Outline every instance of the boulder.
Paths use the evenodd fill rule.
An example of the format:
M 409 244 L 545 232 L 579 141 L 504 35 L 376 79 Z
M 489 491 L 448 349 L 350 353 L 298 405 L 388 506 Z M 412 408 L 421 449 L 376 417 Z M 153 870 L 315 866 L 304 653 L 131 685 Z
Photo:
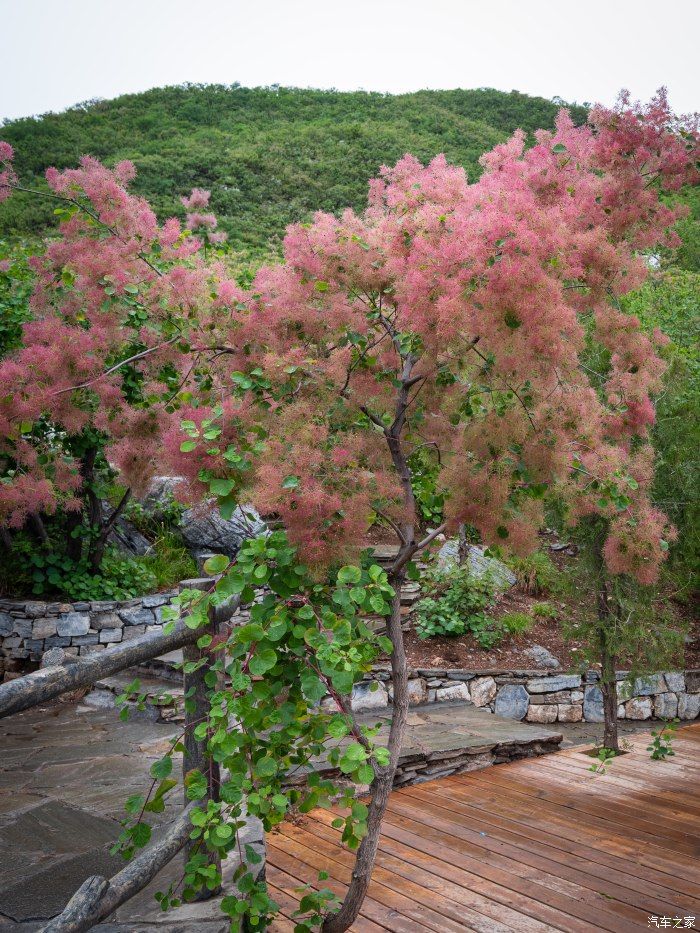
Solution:
M 383 684 L 370 681 L 364 681 L 354 685 L 352 692 L 351 707 L 353 711 L 358 712 L 386 709 L 388 705 L 388 694 L 386 689 Z
M 582 720 L 583 716 L 583 710 L 581 704 L 568 704 L 558 704 L 556 708 L 557 712 L 557 718 L 559 722 L 578 722 Z
M 477 579 L 481 579 L 489 575 L 498 587 L 505 590 L 513 586 L 516 582 L 516 576 L 503 562 L 495 558 L 485 556 L 483 547 L 469 545 L 466 562 L 472 575 Z M 447 541 L 438 552 L 437 565 L 439 569 L 445 571 L 450 570 L 458 566 L 459 552 L 459 544 L 456 539 Z
M 470 693 L 467 684 L 463 683 L 456 683 L 453 685 L 437 689 L 435 698 L 436 702 L 447 702 L 470 701 Z
M 266 526 L 256 511 L 249 507 L 236 507 L 230 520 L 224 519 L 215 508 L 203 509 L 188 509 L 183 513 L 180 524 L 180 532 L 186 545 L 194 554 L 207 553 L 223 554 L 230 557 L 235 556 L 243 543 L 247 540 L 261 534 L 266 530 Z
M 533 645 L 523 651 L 523 655 L 532 661 L 539 667 L 550 669 L 557 669 L 561 667 L 559 660 L 544 647 L 539 645 Z
M 700 716 L 700 693 L 694 694 L 690 694 L 686 693 L 679 696 L 678 711 L 678 717 L 682 720 L 692 720 Z
M 645 720 L 651 718 L 652 714 L 652 699 L 648 696 L 643 697 L 636 697 L 626 702 L 625 705 L 626 718 L 633 720 Z
M 604 722 L 603 699 L 601 689 L 597 686 L 588 685 L 585 689 L 584 693 L 583 712 L 583 718 L 588 722 Z
M 476 706 L 481 707 L 489 705 L 495 697 L 497 692 L 497 685 L 492 676 L 474 678 L 470 683 L 470 688 L 471 700 Z
M 529 706 L 526 716 L 526 720 L 530 722 L 543 723 L 551 723 L 556 721 L 557 717 L 557 707 L 552 705 L 543 705 L 533 705 Z
M 524 686 L 518 685 L 506 685 L 500 689 L 495 700 L 495 711 L 496 715 L 509 719 L 522 720 L 526 715 L 528 711 L 529 701 L 529 696 L 527 691 Z
M 664 719 L 672 719 L 676 717 L 678 712 L 678 698 L 676 694 L 670 692 L 656 695 L 653 702 L 654 717 Z

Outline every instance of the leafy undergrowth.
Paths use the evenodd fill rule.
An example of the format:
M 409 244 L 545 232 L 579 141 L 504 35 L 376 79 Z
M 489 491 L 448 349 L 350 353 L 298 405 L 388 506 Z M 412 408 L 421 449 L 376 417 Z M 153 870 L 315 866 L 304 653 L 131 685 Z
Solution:
M 414 609 L 410 612 L 411 624 L 405 635 L 408 664 L 414 668 L 461 668 L 469 670 L 508 669 L 545 669 L 526 652 L 535 645 L 544 647 L 559 660 L 562 670 L 577 670 L 581 665 L 583 646 L 580 641 L 564 639 L 562 623 L 592 616 L 595 611 L 595 596 L 582 589 L 577 580 L 577 558 L 574 553 L 550 551 L 547 543 L 535 561 L 543 570 L 540 587 L 530 572 L 532 561 L 525 565 L 522 576 L 516 571 L 520 582 L 495 599 L 491 607 L 484 611 L 494 629 L 501 633 L 500 639 L 489 647 L 484 646 L 478 634 L 468 631 L 456 636 L 442 635 L 422 639 L 416 626 L 418 612 Z M 683 662 L 686 668 L 700 667 L 700 620 L 693 618 L 691 608 L 664 599 L 659 611 L 671 612 L 679 627 L 687 626 L 689 641 L 686 645 Z

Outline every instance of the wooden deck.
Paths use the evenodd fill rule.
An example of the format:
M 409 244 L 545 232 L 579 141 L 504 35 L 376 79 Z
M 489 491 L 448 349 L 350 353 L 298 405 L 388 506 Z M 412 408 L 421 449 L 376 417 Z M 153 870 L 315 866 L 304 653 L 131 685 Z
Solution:
M 592 761 L 577 748 L 399 789 L 392 794 L 370 892 L 354 930 L 358 933 L 425 931 L 560 931 L 583 933 L 600 930 L 622 933 L 649 929 L 649 917 L 695 917 L 695 927 L 700 928 L 700 723 L 679 729 L 674 744 L 676 756 L 664 762 L 652 762 L 645 750 L 650 735 L 636 734 L 632 752 L 614 761 L 606 775 L 595 775 L 587 770 Z M 300 884 L 315 882 L 317 870 L 329 871 L 327 885 L 342 896 L 354 857 L 339 846 L 339 833 L 330 826 L 333 814 L 318 811 L 298 826 L 289 824 L 268 837 L 268 883 L 284 914 L 273 929 L 290 932 Z

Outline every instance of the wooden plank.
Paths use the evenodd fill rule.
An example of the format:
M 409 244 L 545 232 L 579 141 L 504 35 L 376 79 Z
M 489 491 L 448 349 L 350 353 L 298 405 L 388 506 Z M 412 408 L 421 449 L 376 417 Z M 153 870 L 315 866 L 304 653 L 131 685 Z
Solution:
M 504 890 L 500 897 L 493 898 L 493 885 L 485 897 L 479 889 L 479 876 L 456 869 L 449 864 L 426 856 L 421 852 L 383 836 L 377 858 L 377 864 L 397 874 L 420 883 L 434 890 L 443 891 L 446 896 L 500 922 L 506 923 L 518 930 L 533 933 L 543 933 L 551 927 L 511 907 L 513 899 L 508 897 L 509 892 Z M 329 821 L 333 815 L 318 814 L 320 818 L 306 821 L 304 829 L 336 846 L 339 842 L 339 831 L 332 828 Z
M 470 844 L 446 837 L 438 843 L 434 842 L 425 834 L 423 825 L 406 819 L 397 820 L 393 817 L 384 821 L 380 849 L 391 852 L 394 839 L 410 849 L 410 857 L 428 871 L 435 871 L 459 879 L 460 883 L 469 885 L 470 889 L 486 895 L 501 903 L 508 905 L 529 916 L 540 919 L 551 928 L 563 929 L 573 933 L 589 933 L 591 924 L 578 921 L 567 912 L 569 897 L 563 897 L 558 901 L 559 907 L 550 907 L 537 899 L 537 895 L 545 895 L 548 889 L 541 889 L 530 880 L 502 869 L 492 867 L 488 861 L 479 858 Z M 332 815 L 322 811 L 317 814 L 317 820 L 325 822 L 332 820 Z M 405 827 L 413 826 L 414 832 Z
M 690 916 L 700 914 L 700 804 L 696 793 L 700 774 L 700 723 L 677 732 L 674 742 L 677 755 L 668 762 L 652 762 L 645 750 L 651 736 L 641 733 L 634 735 L 634 753 L 614 761 L 606 775 L 592 775 L 580 749 L 568 749 L 544 758 L 524 760 L 393 791 L 384 823 L 373 879 L 353 933 L 455 933 L 469 929 L 485 933 L 544 933 L 548 930 L 576 933 L 601 930 L 611 933 L 635 933 L 648 926 L 649 915 Z M 268 838 L 268 875 L 272 897 L 279 894 L 281 913 L 272 929 L 280 933 L 292 933 L 294 912 L 301 885 L 327 886 L 342 898 L 354 863 L 354 855 L 340 846 L 340 833 L 331 827 L 333 812 L 311 813 L 300 825 L 285 824 Z M 318 882 L 318 870 L 329 872 L 328 881 Z
M 532 800 L 521 801 L 518 805 L 513 799 L 500 798 L 492 790 L 500 785 L 495 779 L 486 790 L 492 795 L 486 800 L 465 791 L 465 803 L 477 809 L 500 813 L 506 818 L 516 819 L 520 823 L 538 832 L 551 845 L 553 835 L 561 835 L 573 841 L 587 840 L 589 845 L 617 855 L 632 857 L 641 863 L 671 875 L 678 875 L 691 882 L 697 882 L 697 872 L 689 867 L 688 855 L 667 847 L 662 839 L 658 838 L 651 844 L 647 835 L 641 835 L 633 829 L 620 824 L 616 830 L 603 819 L 595 817 L 584 811 L 580 811 L 566 799 L 560 800 L 552 788 L 540 788 L 536 796 L 544 806 L 534 804 Z M 455 796 L 459 797 L 461 792 L 455 791 Z
M 482 858 L 485 852 L 495 852 L 530 868 L 532 877 L 585 905 L 590 905 L 590 923 L 597 917 L 601 925 L 601 915 L 612 914 L 618 915 L 615 923 L 619 929 L 623 918 L 628 918 L 630 930 L 635 923 L 639 924 L 640 910 L 633 904 L 628 903 L 629 897 L 624 889 L 603 879 L 593 877 L 585 872 L 585 866 L 572 867 L 532 849 L 499 838 L 502 834 L 493 832 L 488 821 L 482 823 L 483 829 L 472 830 L 459 822 L 449 810 L 421 801 L 419 806 L 409 804 L 405 801 L 398 803 L 391 800 L 391 813 L 397 812 L 419 822 L 423 813 L 426 825 L 424 830 L 427 834 L 432 827 L 451 836 L 461 836 L 470 840 Z M 638 893 L 635 900 L 653 912 L 656 902 Z
M 618 809 L 596 802 L 593 795 L 585 795 L 581 792 L 573 793 L 577 789 L 583 792 L 583 786 L 573 784 L 562 776 L 552 774 L 547 776 L 547 786 L 539 786 L 538 796 L 554 805 L 556 790 L 568 795 L 568 802 L 559 800 L 560 807 L 567 807 L 578 811 L 589 824 L 605 833 L 614 833 L 616 825 L 627 836 L 646 846 L 658 847 L 660 840 L 658 829 L 658 819 L 646 819 L 638 815 L 638 810 L 633 816 L 621 801 Z M 689 834 L 670 829 L 664 839 L 672 838 L 674 851 L 679 854 L 693 856 L 697 854 L 697 848 Z M 482 785 L 484 792 L 477 798 L 480 806 L 498 805 L 500 795 L 491 783 Z M 541 820 L 546 821 L 548 816 L 544 808 L 541 812 Z
M 491 931 L 494 927 L 489 923 L 483 922 L 470 911 L 461 912 L 462 924 L 447 915 L 454 912 L 449 905 L 441 904 L 442 910 L 437 911 L 427 904 L 423 890 L 418 885 L 412 885 L 378 868 L 373 874 L 373 879 L 369 889 L 374 900 L 396 910 L 404 917 L 423 924 L 422 929 L 442 933 L 448 931 L 456 933 L 464 929 Z M 318 870 L 327 870 L 331 877 L 347 885 L 351 870 L 340 861 L 321 852 L 313 836 L 308 838 L 308 847 L 287 836 L 284 840 L 284 852 Z M 280 849 L 282 845 L 280 835 L 275 835 L 272 847 Z M 334 854 L 341 855 L 339 847 Z
M 316 888 L 320 887 L 317 877 L 318 870 L 302 861 L 294 853 L 287 851 L 286 840 L 279 834 L 274 834 L 279 845 L 268 848 L 267 865 L 275 869 L 281 870 L 295 879 L 301 876 L 300 884 L 307 883 Z M 409 918 L 405 917 L 393 906 L 388 907 L 370 895 L 363 902 L 361 916 L 369 919 L 393 933 L 419 933 L 426 928 Z M 344 895 L 347 885 L 332 876 L 322 883 L 340 897 Z M 299 896 L 294 890 L 295 884 L 290 890 L 289 886 L 284 888 L 289 894 L 296 897 L 298 904 Z
M 537 828 L 533 828 L 527 823 L 519 824 L 518 819 L 532 810 L 520 808 L 511 798 L 501 811 L 460 808 L 468 825 L 479 832 L 487 832 L 494 837 L 561 863 L 591 876 L 590 884 L 597 889 L 596 879 L 615 882 L 621 887 L 643 895 L 651 893 L 667 904 L 677 889 L 670 884 L 671 876 L 648 871 L 640 879 L 638 869 L 627 860 L 602 856 L 595 844 L 587 845 L 587 838 L 581 839 L 580 828 L 573 824 L 566 838 L 559 830 L 547 832 Z M 435 800 L 440 796 L 448 801 L 447 809 L 454 805 L 455 796 L 445 797 L 441 788 L 439 796 L 435 791 Z M 700 888 L 696 884 L 690 893 L 693 897 L 700 892 Z M 634 894 L 630 894 L 630 903 L 635 903 Z

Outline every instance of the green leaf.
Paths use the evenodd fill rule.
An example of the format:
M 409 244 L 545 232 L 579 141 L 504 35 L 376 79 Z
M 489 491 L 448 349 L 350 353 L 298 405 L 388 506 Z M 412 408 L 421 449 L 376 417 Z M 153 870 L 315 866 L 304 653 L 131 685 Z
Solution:
M 173 764 L 171 756 L 165 756 L 151 766 L 150 771 L 151 776 L 160 780 L 167 778 L 171 773 Z
M 180 452 L 188 452 L 192 451 L 196 449 L 197 445 L 196 441 L 190 440 L 181 443 L 180 448 Z
M 209 481 L 209 489 L 212 494 L 217 496 L 224 497 L 228 496 L 232 491 L 236 485 L 234 480 L 228 479 L 217 478 Z
M 274 649 L 270 648 L 265 648 L 256 652 L 251 659 L 249 665 L 249 670 L 252 675 L 256 676 L 260 676 L 275 666 L 277 662 L 277 655 Z
M 339 583 L 359 583 L 362 577 L 362 573 L 359 567 L 351 565 L 345 565 L 339 570 L 337 578 Z
M 152 833 L 151 828 L 148 824 L 142 823 L 138 823 L 130 829 L 130 834 L 131 840 L 134 846 L 138 848 L 142 848 L 149 843 Z
M 563 143 L 558 143 L 553 146 L 552 152 L 559 154 L 567 152 L 567 148 Z
M 300 485 L 300 481 L 298 477 L 294 475 L 289 475 L 284 478 L 282 484 L 282 488 L 287 489 L 295 489 Z
M 224 555 L 214 555 L 206 560 L 203 565 L 203 569 L 206 574 L 210 576 L 214 576 L 224 572 L 228 567 L 230 563 L 229 558 Z

